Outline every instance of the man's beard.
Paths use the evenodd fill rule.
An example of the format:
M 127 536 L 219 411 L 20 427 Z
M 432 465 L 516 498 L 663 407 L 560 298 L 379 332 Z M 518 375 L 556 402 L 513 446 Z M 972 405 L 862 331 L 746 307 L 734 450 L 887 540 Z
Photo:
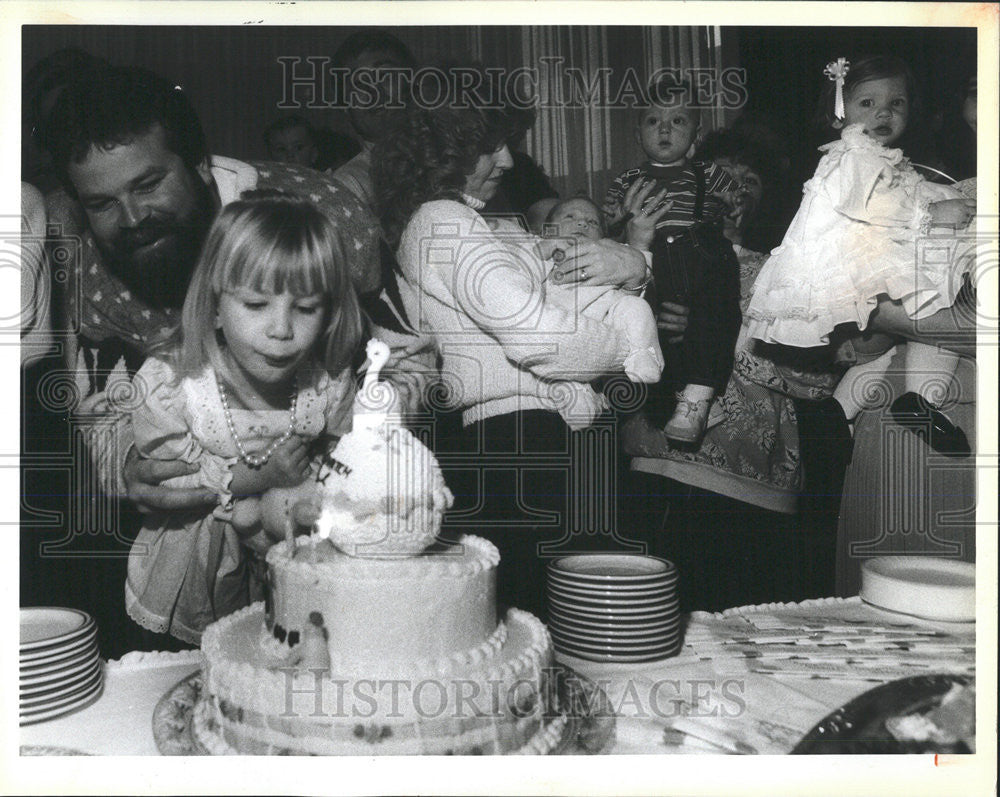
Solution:
M 137 297 L 153 308 L 180 308 L 183 304 L 189 283 L 208 230 L 216 214 L 216 209 L 211 188 L 198 178 L 194 208 L 185 217 L 165 220 L 148 219 L 135 228 L 121 231 L 116 239 L 108 245 L 99 245 L 109 268 Z M 153 251 L 139 252 L 140 247 L 161 240 L 160 245 Z

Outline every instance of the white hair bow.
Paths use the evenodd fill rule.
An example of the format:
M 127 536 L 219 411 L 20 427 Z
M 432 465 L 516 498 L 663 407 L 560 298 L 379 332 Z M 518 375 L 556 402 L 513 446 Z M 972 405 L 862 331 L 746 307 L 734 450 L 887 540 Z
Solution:
M 841 121 L 845 115 L 843 90 L 845 77 L 848 73 L 850 68 L 850 62 L 842 56 L 835 61 L 828 63 L 824 70 L 824 74 L 831 80 L 836 82 L 834 116 Z

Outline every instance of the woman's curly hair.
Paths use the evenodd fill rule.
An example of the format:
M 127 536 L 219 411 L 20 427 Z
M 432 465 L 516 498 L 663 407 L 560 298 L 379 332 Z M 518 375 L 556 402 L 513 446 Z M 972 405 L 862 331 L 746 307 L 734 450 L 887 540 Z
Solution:
M 474 169 L 480 156 L 492 153 L 505 143 L 515 139 L 530 126 L 534 114 L 529 109 L 513 107 L 492 97 L 489 102 L 471 92 L 457 93 L 455 81 L 448 80 L 446 98 L 432 107 L 415 100 L 395 117 L 390 128 L 374 147 L 372 154 L 372 174 L 383 230 L 391 247 L 395 248 L 410 217 L 425 202 L 444 198 L 459 199 L 467 177 Z M 452 74 L 441 70 L 440 77 Z
M 732 128 L 713 131 L 705 136 L 696 153 L 696 159 L 707 162 L 725 159 L 750 168 L 762 179 L 762 196 L 752 217 L 745 219 L 746 227 L 742 232 L 744 245 L 755 251 L 767 252 L 779 244 L 794 212 L 789 206 L 793 201 L 796 205 L 800 191 L 791 189 L 787 165 L 783 156 L 783 144 L 779 135 L 763 126 L 739 120 Z

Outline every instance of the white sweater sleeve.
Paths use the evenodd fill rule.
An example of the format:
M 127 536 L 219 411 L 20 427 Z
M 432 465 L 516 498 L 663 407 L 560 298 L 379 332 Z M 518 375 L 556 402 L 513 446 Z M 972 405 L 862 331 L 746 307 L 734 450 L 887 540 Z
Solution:
M 497 233 L 490 229 L 478 213 L 457 202 L 440 201 L 425 204 L 414 215 L 403 239 L 401 264 L 409 279 L 423 291 L 454 308 L 454 329 L 434 330 L 439 336 L 456 337 L 473 325 L 497 341 L 509 361 L 543 379 L 589 382 L 604 374 L 621 370 L 629 349 L 624 335 L 612 327 L 576 313 L 573 308 L 544 300 L 546 267 L 535 249 L 536 237 L 525 234 Z

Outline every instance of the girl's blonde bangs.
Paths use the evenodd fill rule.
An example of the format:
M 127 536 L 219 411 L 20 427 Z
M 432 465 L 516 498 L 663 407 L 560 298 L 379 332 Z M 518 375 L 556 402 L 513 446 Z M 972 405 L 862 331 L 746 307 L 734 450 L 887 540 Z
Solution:
M 217 295 L 240 288 L 276 294 L 287 292 L 300 296 L 331 293 L 330 271 L 337 256 L 335 245 L 322 225 L 304 224 L 299 219 L 297 224 L 280 224 L 272 217 L 249 213 L 235 221 L 222 243 L 212 282 L 213 290 Z

